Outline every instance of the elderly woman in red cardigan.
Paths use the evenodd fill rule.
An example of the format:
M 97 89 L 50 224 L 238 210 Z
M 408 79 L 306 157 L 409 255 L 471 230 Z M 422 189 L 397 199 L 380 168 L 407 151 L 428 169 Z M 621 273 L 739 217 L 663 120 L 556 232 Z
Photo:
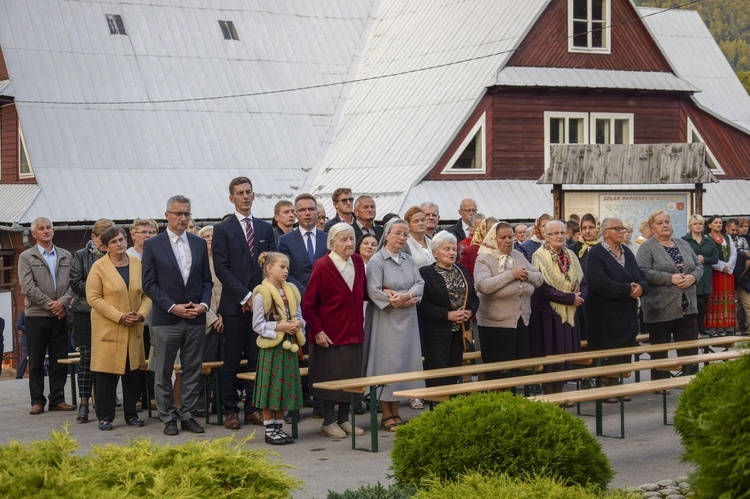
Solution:
M 343 223 L 332 226 L 328 233 L 329 254 L 315 262 L 302 302 L 302 312 L 307 324 L 309 335 L 315 340 L 310 342 L 308 375 L 311 395 L 323 400 L 324 418 L 320 433 L 329 438 L 342 438 L 353 431 L 358 435 L 365 433 L 361 428 L 353 427 L 349 419 L 350 397 L 346 392 L 315 389 L 314 384 L 318 382 L 359 377 L 362 371 L 362 358 L 364 335 L 363 303 L 366 297 L 366 279 L 364 263 L 361 257 L 354 253 L 355 245 L 354 231 L 351 225 Z M 338 413 L 334 409 L 338 402 Z

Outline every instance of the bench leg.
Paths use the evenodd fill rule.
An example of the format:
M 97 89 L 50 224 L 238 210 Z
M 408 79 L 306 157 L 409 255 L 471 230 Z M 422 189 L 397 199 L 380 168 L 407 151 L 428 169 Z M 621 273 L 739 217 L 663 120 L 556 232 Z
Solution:
M 210 422 L 210 392 L 212 378 L 213 374 L 213 370 L 207 375 L 201 376 L 201 380 L 203 385 L 204 399 L 205 423 L 207 426 Z
M 300 418 L 299 414 L 299 409 L 296 409 L 290 412 L 292 412 L 292 438 L 295 440 L 299 438 L 298 427 L 299 420 Z
M 620 438 L 623 439 L 625 438 L 624 426 L 625 422 L 625 402 L 623 397 L 619 397 L 620 415 L 621 434 Z
M 216 407 L 218 420 L 217 423 L 218 426 L 223 426 L 224 423 L 223 418 L 223 405 L 222 382 L 222 368 L 220 367 L 215 369 L 214 386 L 215 399 L 214 403 Z
M 667 395 L 666 390 L 662 390 L 663 408 L 663 423 L 664 425 L 668 425 L 667 414 Z
M 352 392 L 352 401 L 350 405 L 350 413 L 352 424 L 352 428 L 356 428 L 355 422 L 356 414 L 355 407 L 358 402 L 357 400 L 358 398 L 356 394 Z M 352 431 L 352 449 L 356 451 L 356 442 L 355 431 Z
M 145 369 L 144 373 L 145 383 L 145 389 L 147 401 L 147 405 L 148 409 L 147 408 L 148 419 L 152 418 L 152 412 L 151 403 L 152 395 L 150 392 L 150 388 L 149 377 L 150 371 Z
M 378 452 L 378 436 L 377 413 L 377 406 L 378 402 L 377 397 L 377 386 L 370 386 L 370 413 L 371 435 L 371 452 L 376 453 Z
M 596 429 L 596 436 L 603 436 L 602 425 L 603 414 L 602 401 L 600 398 L 595 401 L 595 407 Z

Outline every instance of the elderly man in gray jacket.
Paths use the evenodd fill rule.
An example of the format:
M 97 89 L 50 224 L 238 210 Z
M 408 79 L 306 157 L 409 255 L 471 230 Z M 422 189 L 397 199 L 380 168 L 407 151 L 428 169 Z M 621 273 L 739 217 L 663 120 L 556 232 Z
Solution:
M 45 354 L 49 351 L 49 411 L 73 411 L 75 407 L 64 402 L 64 388 L 66 381 L 66 366 L 58 363 L 58 359 L 67 358 L 67 307 L 74 295 L 69 287 L 69 274 L 72 260 L 71 253 L 53 244 L 54 228 L 50 219 L 39 217 L 32 222 L 31 233 L 37 244 L 25 251 L 19 256 L 18 269 L 19 279 L 25 299 L 26 324 L 29 361 L 29 386 L 32 406 L 30 414 L 42 414 L 47 400 L 44 395 L 44 366 Z

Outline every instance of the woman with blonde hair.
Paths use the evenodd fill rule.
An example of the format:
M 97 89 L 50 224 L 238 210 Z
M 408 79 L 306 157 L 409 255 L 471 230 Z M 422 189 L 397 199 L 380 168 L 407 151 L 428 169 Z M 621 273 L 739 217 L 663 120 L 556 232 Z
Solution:
M 403 248 L 403 251 L 411 256 L 414 260 L 418 268 L 434 263 L 435 259 L 430 248 L 430 239 L 426 234 L 426 215 L 419 207 L 413 206 L 407 210 L 404 216 L 404 220 L 409 224 L 409 237 L 406 244 Z
M 712 291 L 712 265 L 718 264 L 719 258 L 719 254 L 717 246 L 713 242 L 708 235 L 704 233 L 705 221 L 703 217 L 699 214 L 692 214 L 688 220 L 688 233 L 684 235 L 682 239 L 686 240 L 697 256 L 699 261 L 703 266 L 704 271 L 696 286 L 697 308 L 697 326 L 699 333 L 703 333 L 705 318 L 709 297 Z

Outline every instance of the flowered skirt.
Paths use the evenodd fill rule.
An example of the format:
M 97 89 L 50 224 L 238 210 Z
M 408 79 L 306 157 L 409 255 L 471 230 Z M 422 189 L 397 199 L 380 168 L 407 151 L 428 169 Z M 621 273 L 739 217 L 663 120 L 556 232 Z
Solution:
M 300 380 L 298 359 L 297 354 L 285 349 L 280 344 L 272 348 L 263 348 L 259 350 L 253 401 L 255 407 L 280 411 L 296 410 L 302 406 L 302 390 Z
M 704 328 L 733 328 L 736 322 L 735 293 L 734 275 L 712 270 L 712 284 L 713 292 L 709 295 L 704 324 Z

